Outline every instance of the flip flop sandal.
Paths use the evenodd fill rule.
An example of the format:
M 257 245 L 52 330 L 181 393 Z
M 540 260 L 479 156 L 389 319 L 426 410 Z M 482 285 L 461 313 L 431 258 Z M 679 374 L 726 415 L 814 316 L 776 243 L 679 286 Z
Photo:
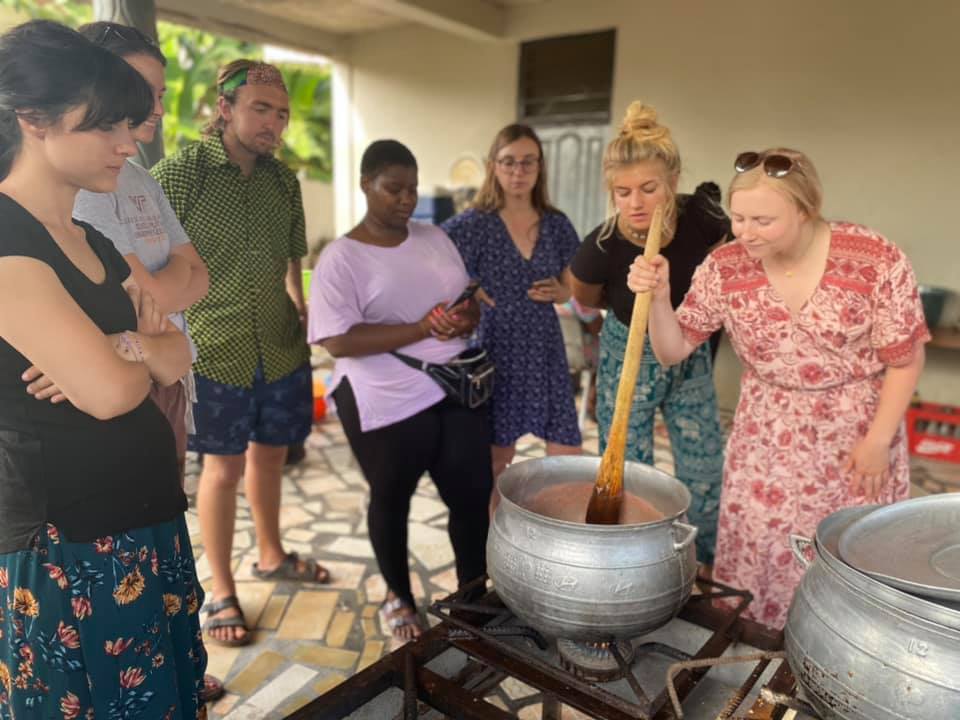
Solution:
M 206 674 L 203 678 L 203 687 L 200 693 L 200 698 L 202 702 L 207 703 L 214 702 L 222 697 L 225 693 L 225 689 L 223 683 L 212 675 Z
M 278 567 L 270 571 L 264 571 L 260 570 L 257 563 L 253 564 L 251 572 L 257 578 L 263 580 L 285 580 L 323 584 L 329 583 L 331 579 L 329 571 L 310 557 L 302 561 L 304 565 L 302 569 L 298 568 L 300 558 L 296 552 L 290 552 L 285 555 L 284 559 Z
M 214 644 L 229 647 L 240 647 L 249 644 L 252 640 L 252 633 L 247 626 L 238 600 L 236 596 L 232 595 L 226 597 L 219 601 L 208 603 L 204 610 L 209 616 L 207 620 L 203 625 L 203 630 L 206 640 Z M 215 630 L 221 628 L 243 628 L 246 632 L 241 639 L 221 640 L 210 634 L 210 630 Z M 231 608 L 238 610 L 238 615 L 219 618 L 211 617 L 218 613 Z
M 407 638 L 398 635 L 396 631 L 408 626 L 415 626 L 423 633 L 424 629 L 416 610 L 409 603 L 396 596 L 393 600 L 384 601 L 379 608 L 381 625 L 387 627 L 395 639 L 402 641 L 415 640 L 420 634 Z M 399 611 L 404 609 L 411 611 L 399 614 Z

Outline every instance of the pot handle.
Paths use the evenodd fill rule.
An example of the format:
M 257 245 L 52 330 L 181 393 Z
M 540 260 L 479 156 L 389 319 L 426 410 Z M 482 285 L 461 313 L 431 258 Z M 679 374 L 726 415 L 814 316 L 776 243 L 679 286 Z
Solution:
M 673 528 L 685 531 L 688 534 L 679 542 L 674 542 L 674 549 L 676 552 L 680 552 L 686 549 L 695 539 L 698 533 L 698 527 L 678 521 L 673 523 Z
M 789 537 L 790 547 L 795 557 L 804 570 L 808 569 L 812 564 L 807 558 L 805 553 L 809 548 L 813 547 L 813 540 L 800 535 L 792 534 Z

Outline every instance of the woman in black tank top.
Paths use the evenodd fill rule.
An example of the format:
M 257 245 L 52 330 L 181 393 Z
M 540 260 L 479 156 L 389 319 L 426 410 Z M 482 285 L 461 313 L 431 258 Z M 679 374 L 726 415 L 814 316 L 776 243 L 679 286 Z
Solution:
M 145 79 L 123 61 L 61 25 L 36 20 L 0 36 L 0 505 L 0 691 L 16 718 L 86 715 L 197 718 L 206 655 L 199 637 L 198 612 L 202 598 L 183 516 L 187 501 L 180 487 L 174 440 L 168 422 L 147 396 L 151 383 L 170 384 L 187 372 L 191 359 L 186 338 L 168 324 L 154 301 L 130 282 L 128 265 L 104 236 L 70 218 L 77 190 L 113 191 L 125 159 L 136 152 L 129 129 L 149 116 L 154 100 Z

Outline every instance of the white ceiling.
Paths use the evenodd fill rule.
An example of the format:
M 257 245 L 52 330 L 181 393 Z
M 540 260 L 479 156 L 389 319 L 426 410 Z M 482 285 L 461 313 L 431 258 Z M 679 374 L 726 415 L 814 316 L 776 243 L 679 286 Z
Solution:
M 218 0 L 218 4 L 230 8 L 241 8 L 277 19 L 293 22 L 329 32 L 347 34 L 376 30 L 392 26 L 405 21 L 378 10 L 350 0 Z
M 157 0 L 158 15 L 162 18 L 242 38 L 337 56 L 339 47 L 352 35 L 380 30 L 406 23 L 415 22 L 477 38 L 496 39 L 511 8 L 542 3 L 549 0 Z

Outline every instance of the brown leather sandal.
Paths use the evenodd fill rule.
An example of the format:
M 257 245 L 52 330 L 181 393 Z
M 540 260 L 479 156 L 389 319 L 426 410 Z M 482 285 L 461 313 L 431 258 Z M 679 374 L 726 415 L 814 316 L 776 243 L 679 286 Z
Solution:
M 208 618 L 203 625 L 203 630 L 206 640 L 214 644 L 229 647 L 239 647 L 247 645 L 252 641 L 252 633 L 247 626 L 238 599 L 234 594 L 218 601 L 207 603 L 204 611 L 208 614 Z M 230 640 L 220 640 L 209 632 L 220 628 L 243 628 L 245 632 L 242 638 L 237 638 Z M 212 617 L 226 609 L 236 609 L 239 614 L 231 616 L 218 618 Z
M 284 580 L 325 584 L 329 583 L 331 578 L 328 570 L 311 558 L 301 560 L 296 552 L 288 552 L 279 566 L 269 571 L 264 571 L 259 568 L 257 563 L 254 563 L 251 572 L 257 578 L 263 580 Z M 302 567 L 298 567 L 299 562 L 303 563 Z

